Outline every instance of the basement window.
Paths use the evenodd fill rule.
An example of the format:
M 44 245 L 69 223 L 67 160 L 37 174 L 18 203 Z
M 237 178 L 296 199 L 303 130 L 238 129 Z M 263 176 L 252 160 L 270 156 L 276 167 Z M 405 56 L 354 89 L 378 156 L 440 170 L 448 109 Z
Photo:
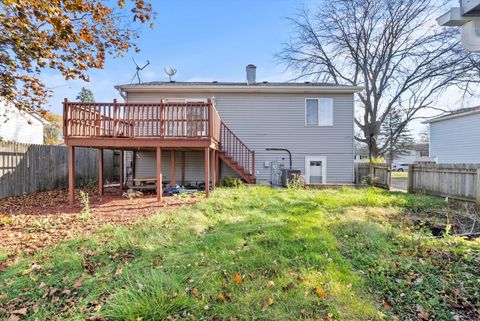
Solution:
M 333 98 L 307 98 L 305 101 L 305 126 L 333 126 Z

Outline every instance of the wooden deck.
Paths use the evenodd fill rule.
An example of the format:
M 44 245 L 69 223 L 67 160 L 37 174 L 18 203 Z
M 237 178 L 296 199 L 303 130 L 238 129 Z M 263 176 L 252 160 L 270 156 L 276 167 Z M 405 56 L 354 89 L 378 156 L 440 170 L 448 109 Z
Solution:
M 65 99 L 63 108 L 64 116 L 63 130 L 65 142 L 69 148 L 69 173 L 74 173 L 74 167 L 75 147 L 86 147 L 99 148 L 99 193 L 103 194 L 103 160 L 102 153 L 103 149 L 128 150 L 136 151 L 141 150 L 149 150 L 156 151 L 157 161 L 157 194 L 158 200 L 162 201 L 162 171 L 161 156 L 162 150 L 203 150 L 205 159 L 205 182 L 212 182 L 213 189 L 217 180 L 220 158 L 244 179 L 250 183 L 255 182 L 255 152 L 247 147 L 222 121 L 219 114 L 211 100 L 204 102 L 169 102 L 163 99 L 157 103 L 119 103 L 115 100 L 111 103 L 88 103 L 70 102 Z M 74 203 L 73 174 L 69 179 L 69 202 Z M 120 177 L 120 186 L 124 186 L 122 169 Z M 171 183 L 175 185 L 175 177 Z M 207 197 L 210 192 L 206 189 Z M 174 157 L 171 161 L 175 163 Z

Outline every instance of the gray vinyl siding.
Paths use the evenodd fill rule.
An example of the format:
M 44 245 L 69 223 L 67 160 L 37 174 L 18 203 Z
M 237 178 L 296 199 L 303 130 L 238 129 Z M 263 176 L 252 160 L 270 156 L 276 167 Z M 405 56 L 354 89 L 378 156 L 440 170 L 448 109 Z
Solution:
M 472 114 L 430 123 L 430 157 L 438 157 L 438 163 L 480 163 L 480 113 Z
M 353 123 L 354 103 L 353 94 L 320 94 L 316 95 L 290 94 L 206 94 L 174 94 L 163 91 L 156 93 L 128 93 L 128 102 L 155 102 L 163 98 L 206 98 L 215 97 L 217 109 L 222 119 L 237 136 L 248 146 L 256 152 L 256 174 L 257 180 L 271 180 L 271 168 L 264 166 L 265 162 L 278 161 L 288 168 L 288 153 L 268 152 L 265 148 L 285 148 L 290 150 L 292 154 L 293 169 L 299 169 L 305 174 L 305 156 L 327 156 L 327 183 L 351 183 L 353 179 Z M 305 127 L 305 98 L 334 98 L 333 111 L 333 126 L 323 127 Z

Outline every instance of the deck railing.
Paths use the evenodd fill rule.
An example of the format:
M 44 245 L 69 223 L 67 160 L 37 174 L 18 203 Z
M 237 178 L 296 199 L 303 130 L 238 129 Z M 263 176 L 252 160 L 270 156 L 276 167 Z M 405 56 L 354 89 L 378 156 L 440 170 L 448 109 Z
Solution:
M 222 121 L 221 126 L 221 136 L 220 140 L 221 146 L 221 151 L 224 152 L 239 165 L 248 173 L 255 175 L 255 152 L 249 148 L 227 127 Z
M 119 103 L 115 100 L 111 103 L 88 103 L 70 102 L 64 100 L 64 137 L 104 138 L 133 138 L 198 139 L 211 138 L 220 142 L 221 119 L 212 101 L 204 102 L 168 102 L 162 101 L 158 103 Z

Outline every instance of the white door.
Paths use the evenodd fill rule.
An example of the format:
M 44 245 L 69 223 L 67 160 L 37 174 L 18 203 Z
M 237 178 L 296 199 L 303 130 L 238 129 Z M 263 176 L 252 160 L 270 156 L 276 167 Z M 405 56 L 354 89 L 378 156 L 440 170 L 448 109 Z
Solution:
M 327 163 L 325 156 L 306 156 L 305 161 L 305 180 L 307 184 L 322 184 L 326 183 Z

